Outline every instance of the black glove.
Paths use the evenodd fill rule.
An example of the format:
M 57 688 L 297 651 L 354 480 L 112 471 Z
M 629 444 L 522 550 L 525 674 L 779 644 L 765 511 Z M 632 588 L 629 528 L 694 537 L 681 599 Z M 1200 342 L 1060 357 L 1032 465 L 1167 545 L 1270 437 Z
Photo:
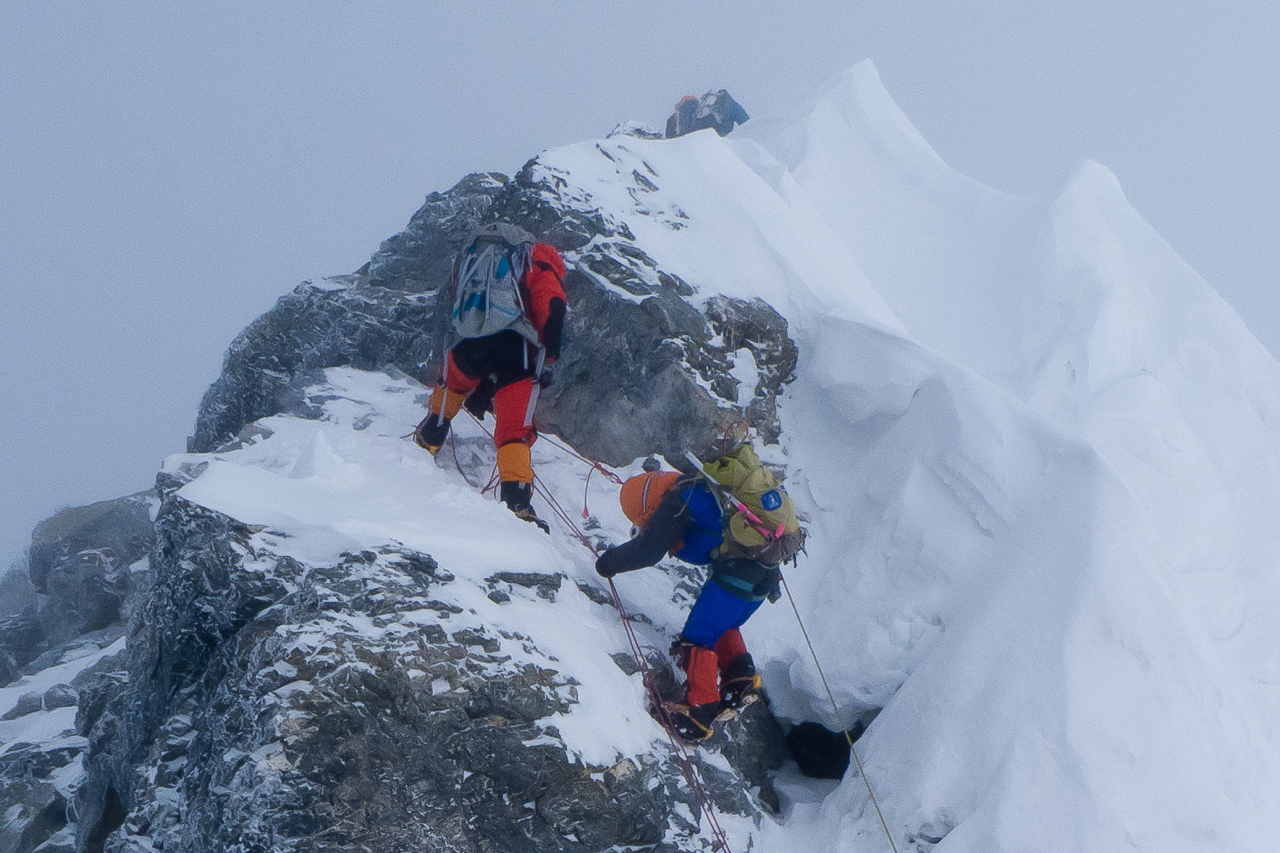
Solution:
M 611 551 L 607 550 L 599 555 L 595 564 L 595 569 L 599 575 L 605 578 L 613 578 L 617 572 L 610 566 L 608 557 Z
M 543 368 L 537 378 L 538 385 L 542 388 L 546 388 L 553 384 L 553 373 L 551 367 L 548 365 Z
M 487 412 L 493 411 L 493 401 L 496 390 L 496 383 L 487 376 L 466 398 L 463 405 L 477 420 L 483 420 Z
M 763 593 L 769 603 L 775 603 L 781 598 L 782 594 L 781 582 L 782 576 L 780 570 L 775 569 L 760 583 L 763 588 Z

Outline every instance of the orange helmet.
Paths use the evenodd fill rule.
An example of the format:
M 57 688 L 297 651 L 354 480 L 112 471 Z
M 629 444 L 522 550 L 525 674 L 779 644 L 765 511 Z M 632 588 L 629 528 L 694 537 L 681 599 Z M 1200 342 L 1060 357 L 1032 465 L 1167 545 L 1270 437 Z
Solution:
M 682 475 L 678 472 L 648 471 L 630 478 L 621 486 L 620 503 L 624 513 L 633 524 L 643 526 L 648 520 L 665 494 L 681 479 Z

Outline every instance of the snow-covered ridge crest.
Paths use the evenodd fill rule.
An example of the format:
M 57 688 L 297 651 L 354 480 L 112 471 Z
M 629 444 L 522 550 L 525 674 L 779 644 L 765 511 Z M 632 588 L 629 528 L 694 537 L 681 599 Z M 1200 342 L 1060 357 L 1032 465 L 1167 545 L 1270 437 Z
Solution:
M 1280 370 L 1231 309 L 1130 206 L 1114 175 L 1101 164 L 1085 162 L 1046 203 L 1023 201 L 986 188 L 940 165 L 932 151 L 915 145 L 870 65 L 864 63 L 826 87 L 807 116 L 785 127 L 764 127 L 754 136 L 786 166 L 797 187 L 790 195 L 818 212 L 847 247 L 871 286 L 902 322 L 908 337 L 992 382 L 1067 433 L 1087 440 L 1118 474 L 1152 517 L 1180 573 L 1195 573 L 1194 588 L 1215 577 L 1222 586 L 1208 597 L 1189 589 L 1188 602 L 1201 599 L 1216 633 L 1230 633 L 1234 612 L 1250 626 L 1267 622 L 1254 596 L 1259 587 L 1274 593 L 1273 568 L 1280 559 L 1273 527 L 1280 505 L 1273 484 L 1280 460 Z M 891 138 L 900 143 L 880 148 L 867 140 Z
M 661 730 L 645 711 L 636 676 L 621 669 L 610 653 L 627 645 L 615 613 L 576 540 L 544 535 L 474 488 L 493 468 L 493 451 L 479 425 L 461 423 L 448 460 L 439 465 L 400 433 L 422 404 L 423 387 L 403 375 L 333 369 L 305 391 L 317 417 L 276 416 L 259 423 L 256 437 L 219 453 L 172 456 L 164 466 L 169 512 L 196 518 L 210 511 L 244 526 L 240 557 L 229 586 L 279 584 L 266 608 L 240 631 L 240 661 L 247 656 L 268 669 L 232 671 L 204 688 L 233 715 L 254 718 L 253 741 L 226 733 L 254 762 L 230 779 L 189 786 L 183 798 L 194 808 L 217 797 L 217 784 L 232 788 L 218 832 L 257 839 L 291 831 L 291 802 L 326 783 L 308 765 L 335 750 L 357 775 L 386 773 L 388 757 L 380 752 L 394 743 L 416 767 L 365 803 L 343 796 L 312 819 L 321 823 L 359 808 L 411 808 L 431 841 L 441 844 L 513 843 L 505 836 L 538 813 L 542 817 L 529 832 L 562 834 L 590 844 L 598 839 L 682 843 L 698 830 L 677 807 L 684 796 L 661 789 L 674 774 Z M 537 460 L 541 483 L 554 493 L 580 495 L 590 468 L 543 442 Z M 438 797 L 413 806 L 407 798 L 412 787 L 472 789 L 465 808 Z M 165 796 L 142 785 L 143 810 L 158 821 L 172 809 Z M 398 844 L 413 825 L 400 819 L 383 831 L 367 830 L 360 838 Z M 325 719 L 348 715 L 366 745 L 357 747 Z M 621 515 L 598 477 L 590 499 L 612 517 Z M 488 828 L 456 826 L 461 815 L 491 811 Z M 745 804 L 739 834 L 748 832 L 759 808 Z M 190 843 L 200 836 L 186 820 L 177 842 Z M 585 824 L 571 812 L 587 805 L 599 814 Z M 204 595 L 169 604 L 201 609 Z M 158 657 L 174 641 L 156 637 Z M 654 648 L 670 640 L 644 632 Z M 199 725 L 202 710 L 186 710 Z M 193 765 L 207 760 L 187 750 Z M 360 719 L 366 704 L 375 718 Z
M 393 848 L 423 826 L 441 843 L 520 849 L 706 849 L 695 809 L 651 720 L 588 550 L 558 525 L 547 538 L 482 495 L 492 451 L 486 435 L 463 420 L 458 445 L 436 463 L 403 437 L 420 416 L 423 388 L 388 363 L 409 371 L 442 349 L 431 330 L 451 240 L 481 217 L 509 217 L 558 242 L 573 265 L 571 337 L 544 415 L 562 436 L 614 430 L 611 451 L 687 440 L 678 428 L 744 409 L 781 430 L 766 455 L 788 468 L 788 487 L 812 525 L 809 551 L 787 578 L 837 701 L 834 710 L 789 607 L 767 607 L 745 627 L 772 703 L 701 755 L 738 851 L 888 849 L 861 778 L 818 784 L 769 767 L 781 724 L 816 719 L 835 729 L 880 711 L 858 746 L 900 851 L 1151 850 L 1197 853 L 1247 849 L 1276 822 L 1280 531 L 1275 524 L 1280 371 L 1215 293 L 1139 217 L 1104 167 L 1086 163 L 1051 200 L 1018 200 L 952 171 L 909 125 L 867 63 L 823 88 L 804 117 L 718 136 L 704 132 L 671 141 L 616 136 L 544 152 L 514 179 L 477 175 L 429 201 L 361 272 L 328 288 L 301 288 L 236 342 L 200 448 L 165 463 L 152 589 L 130 635 L 128 673 L 82 697 L 84 743 L 97 743 L 76 797 L 82 836 L 112 836 L 122 849 L 207 849 L 232 828 L 294 848 L 321 832 Z M 618 578 L 618 588 L 657 658 L 681 623 L 698 576 L 672 565 Z M 627 536 L 612 487 L 549 442 L 537 443 L 536 467 L 548 490 L 569 508 L 585 492 L 595 542 Z
M 625 185 L 628 162 L 609 150 L 608 166 L 581 145 L 542 156 L 570 183 L 602 188 L 591 199 L 622 220 L 659 263 L 705 292 L 759 296 L 782 308 L 800 348 L 798 379 L 782 412 L 793 483 L 807 483 L 818 530 L 811 555 L 821 571 L 805 592 L 830 627 L 826 644 L 842 662 L 849 710 L 881 704 L 901 685 L 866 746 L 881 775 L 903 781 L 910 802 L 929 802 L 930 779 L 950 791 L 937 814 L 919 813 L 921 825 L 965 825 L 954 849 L 1016 849 L 1020 836 L 1003 816 L 1028 807 L 1049 830 L 1035 836 L 1038 849 L 1101 849 L 1119 834 L 1151 849 L 1203 849 L 1205 835 L 1231 850 L 1237 828 L 1275 816 L 1274 799 L 1261 808 L 1233 797 L 1199 799 L 1176 782 L 1218 767 L 1205 784 L 1222 793 L 1249 787 L 1213 750 L 1257 760 L 1252 741 L 1271 727 L 1277 705 L 1270 649 L 1277 635 L 1277 466 L 1280 371 L 1227 306 L 1134 211 L 1105 167 L 1087 162 L 1048 203 L 1014 199 L 952 171 L 913 133 L 866 65 L 828 86 L 802 120 L 722 141 L 707 134 L 671 145 L 627 141 L 649 171 L 645 195 Z M 967 743 L 968 762 L 941 781 L 933 750 L 903 775 L 905 743 Z M 1103 768 L 1114 743 L 1125 743 L 1131 765 L 1028 784 L 1044 761 Z M 1131 811 L 1080 824 L 1077 809 L 1126 797 L 1133 786 L 1148 793 Z M 968 694 L 946 721 L 922 713 L 914 701 Z M 1002 791 L 993 803 L 956 808 L 977 776 Z M 821 715 L 820 703 L 788 708 L 787 697 L 823 696 L 814 681 L 797 694 L 775 689 L 783 714 Z M 770 647 L 771 657 L 802 668 L 806 654 L 784 641 Z M 1063 741 L 998 729 L 1015 721 L 1035 732 L 1071 731 Z M 994 672 L 979 661 L 994 647 L 1016 652 Z M 1062 694 L 1046 704 L 1035 686 L 1047 671 Z M 1179 723 L 1151 732 L 1145 715 L 1153 708 Z M 972 605 L 987 595 L 1008 607 L 982 616 Z M 812 258 L 841 283 L 812 273 Z M 651 213 L 686 212 L 688 224 Z M 1267 738 L 1267 766 L 1275 767 L 1275 743 Z M 956 683 L 956 672 L 990 687 Z M 729 153 L 757 173 L 750 181 Z

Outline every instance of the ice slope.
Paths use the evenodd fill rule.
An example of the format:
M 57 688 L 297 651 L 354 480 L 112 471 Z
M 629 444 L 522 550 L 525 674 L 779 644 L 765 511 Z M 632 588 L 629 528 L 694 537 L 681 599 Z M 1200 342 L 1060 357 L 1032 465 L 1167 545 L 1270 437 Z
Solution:
M 1105 169 L 1087 164 L 1047 205 L 1009 198 L 954 173 L 922 142 L 864 64 L 820 92 L 806 116 L 739 140 L 704 132 L 668 142 L 616 137 L 545 152 L 533 174 L 557 179 L 562 201 L 625 224 L 648 255 L 699 293 L 765 298 L 788 318 L 801 360 L 783 410 L 783 445 L 773 456 L 790 467 L 789 488 L 812 520 L 809 554 L 787 577 L 839 705 L 834 712 L 788 606 L 765 607 L 746 627 L 779 715 L 838 724 L 873 706 L 885 708 L 858 746 L 899 851 L 1234 851 L 1255 848 L 1277 822 L 1277 613 L 1275 499 L 1268 491 L 1276 466 L 1280 372 L 1225 305 L 1134 213 Z M 183 493 L 188 498 L 287 535 L 279 545 L 310 561 L 394 539 L 474 577 L 533 566 L 594 583 L 590 554 L 558 529 L 549 541 L 399 438 L 419 415 L 407 384 L 331 370 L 328 381 L 364 403 L 319 422 L 274 418 L 272 438 L 217 458 Z M 477 593 L 476 619 L 506 620 L 554 653 L 583 685 L 581 703 L 557 725 L 569 750 L 597 763 L 655 747 L 637 686 L 607 656 L 626 647 L 617 624 L 568 593 L 556 614 L 534 600 L 503 610 Z M 862 782 L 852 771 L 831 793 L 799 797 L 777 824 L 733 827 L 735 847 L 770 853 L 798 850 L 876 851 L 889 849 Z M 666 575 L 641 571 L 618 579 L 626 600 L 670 631 L 683 620 Z M 540 444 L 537 469 L 560 494 L 580 494 L 582 473 Z M 614 540 L 627 534 L 609 489 L 597 479 L 590 500 Z
M 1134 492 L 1176 558 L 1171 564 L 1188 602 L 1198 600 L 1208 627 L 1218 636 L 1261 630 L 1260 642 L 1275 635 L 1277 539 L 1271 532 L 1280 509 L 1276 488 L 1280 370 L 1231 309 L 1130 207 L 1113 175 L 1097 163 L 1084 163 L 1048 203 L 1032 203 L 995 192 L 951 170 L 930 149 L 892 102 L 869 62 L 828 83 L 803 119 L 759 132 L 757 142 L 771 150 L 866 272 L 876 291 L 904 322 L 911 338 L 991 381 L 1068 433 L 1086 439 Z M 1270 680 L 1270 664 L 1253 675 Z
M 793 584 L 817 626 L 846 717 L 863 705 L 890 704 L 865 742 L 873 773 L 885 785 L 894 822 L 904 830 L 960 826 L 939 850 L 1233 849 L 1274 822 L 1276 604 L 1275 466 L 1280 370 L 1225 304 L 1134 212 L 1105 168 L 1086 163 L 1048 205 L 1012 199 L 954 173 L 921 141 L 864 63 L 825 88 L 803 119 L 736 142 L 701 133 L 673 142 L 584 145 L 545 154 L 541 162 L 584 190 L 584 200 L 624 220 L 651 257 L 702 291 L 766 298 L 788 317 L 801 352 L 799 376 L 784 412 L 788 459 L 815 515 L 815 544 Z M 770 680 L 781 707 L 800 717 L 821 713 L 822 693 L 785 612 L 775 609 L 753 621 L 751 637 L 786 674 Z M 839 809 L 822 831 L 836 838 L 848 819 Z M 628 187 L 627 173 L 647 174 L 652 193 Z M 841 794 L 854 807 L 864 795 L 846 782 Z M 849 835 L 872 831 L 862 811 Z M 786 681 L 800 688 L 788 708 Z

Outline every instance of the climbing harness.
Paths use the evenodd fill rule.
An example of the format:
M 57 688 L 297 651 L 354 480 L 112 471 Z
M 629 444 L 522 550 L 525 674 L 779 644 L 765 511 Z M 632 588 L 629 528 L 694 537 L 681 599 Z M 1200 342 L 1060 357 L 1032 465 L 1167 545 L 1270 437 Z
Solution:
M 844 726 L 835 697 L 819 662 L 816 652 L 784 576 L 780 580 L 801 631 L 830 702 L 837 721 L 841 727 L 858 770 L 893 853 L 897 853 L 897 848 L 871 784 L 856 750 L 852 736 Z

